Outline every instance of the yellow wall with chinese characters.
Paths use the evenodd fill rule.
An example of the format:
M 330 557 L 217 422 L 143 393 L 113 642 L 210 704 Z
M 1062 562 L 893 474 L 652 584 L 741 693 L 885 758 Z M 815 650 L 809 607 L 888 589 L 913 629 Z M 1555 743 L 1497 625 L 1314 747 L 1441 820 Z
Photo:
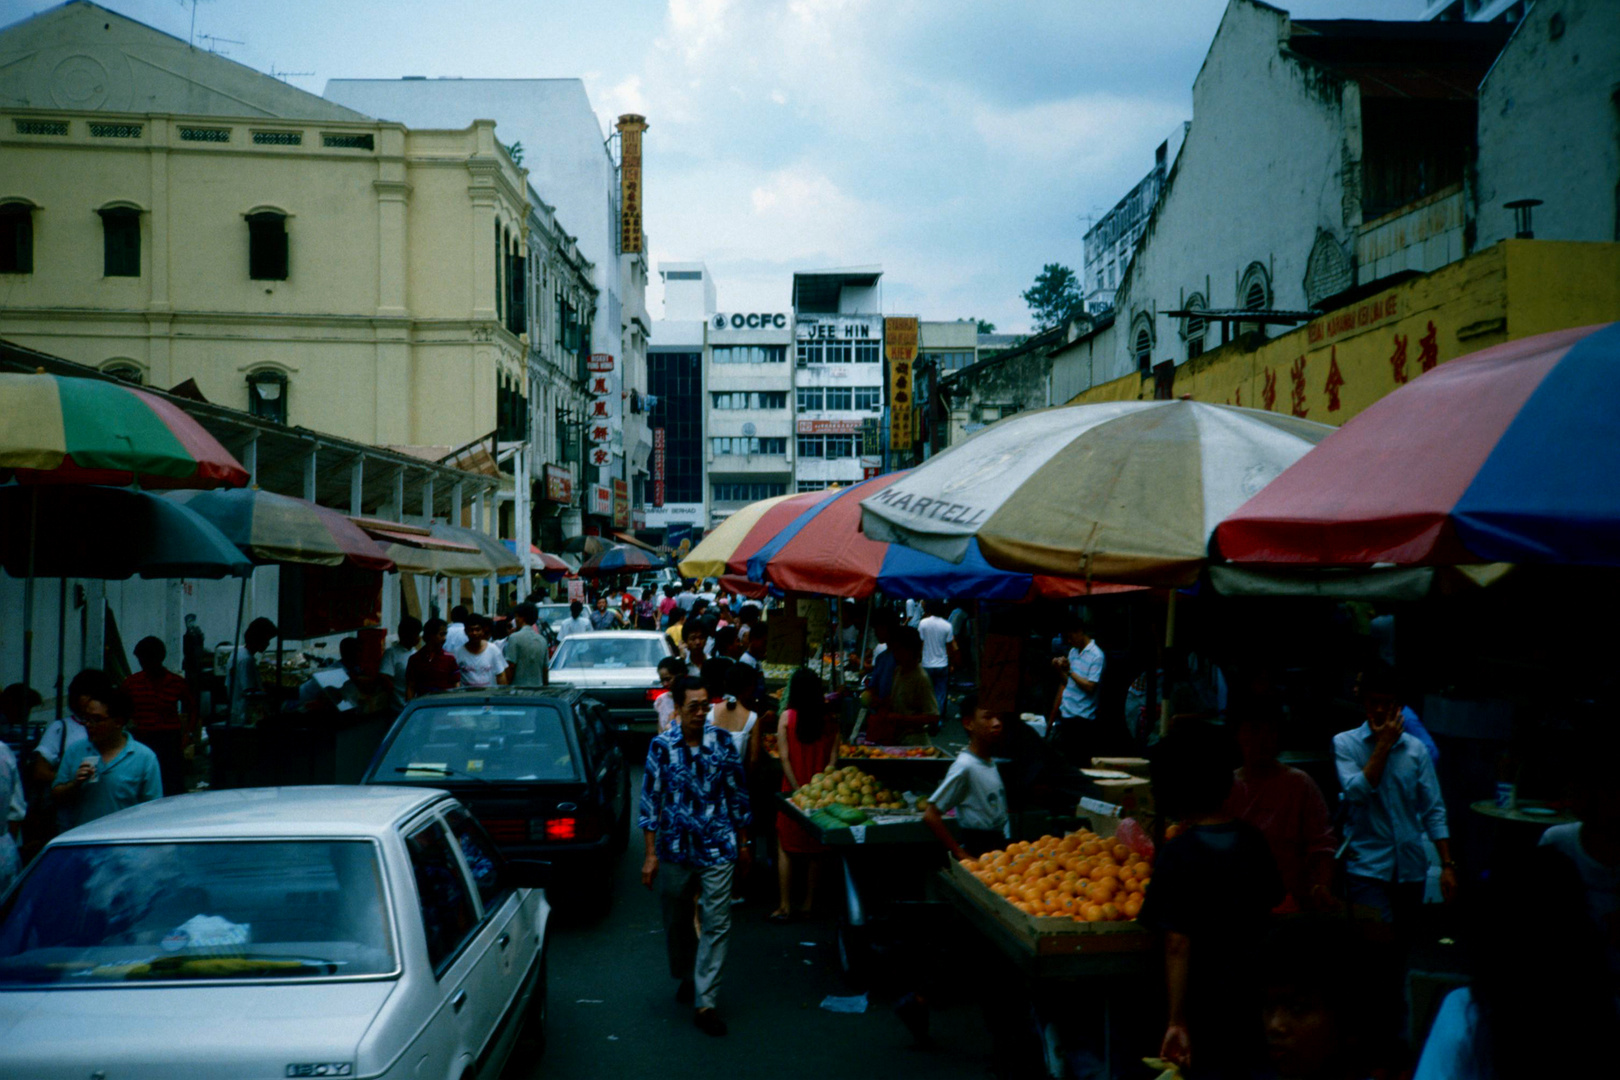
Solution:
M 1172 392 L 1174 396 L 1278 411 L 1339 425 L 1414 377 L 1442 362 L 1506 341 L 1560 329 L 1620 320 L 1620 244 L 1508 240 L 1460 261 L 1368 297 L 1250 350 L 1234 343 L 1177 366 Z M 1071 399 L 1071 404 L 1153 398 L 1155 380 L 1135 374 L 1093 387 Z

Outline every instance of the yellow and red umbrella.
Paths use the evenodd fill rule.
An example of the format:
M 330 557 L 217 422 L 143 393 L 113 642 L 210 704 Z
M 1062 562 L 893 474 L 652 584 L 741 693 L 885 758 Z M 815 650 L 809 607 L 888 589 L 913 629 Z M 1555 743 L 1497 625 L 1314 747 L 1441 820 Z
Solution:
M 240 487 L 248 482 L 248 473 L 216 439 L 173 403 L 125 383 L 54 375 L 0 374 L 0 475 L 10 473 L 23 483 L 93 484 L 150 488 L 193 488 Z

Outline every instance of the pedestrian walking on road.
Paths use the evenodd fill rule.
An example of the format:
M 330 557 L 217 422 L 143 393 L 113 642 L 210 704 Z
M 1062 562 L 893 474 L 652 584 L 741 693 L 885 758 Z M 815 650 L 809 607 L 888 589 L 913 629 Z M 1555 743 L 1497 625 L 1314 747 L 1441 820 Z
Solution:
M 1053 740 L 1070 763 L 1081 768 L 1091 767 L 1091 756 L 1102 750 L 1099 744 L 1098 693 L 1105 665 L 1104 653 L 1090 635 L 1090 627 L 1081 616 L 1070 615 L 1064 623 L 1062 636 L 1069 647 L 1068 655 L 1052 661 L 1063 681 L 1056 705 L 1056 721 Z
M 595 608 L 589 617 L 592 629 L 596 631 L 603 631 L 617 629 L 622 626 L 622 621 L 619 611 L 609 609 L 607 595 L 600 595 L 595 602 Z
M 408 698 L 407 669 L 411 657 L 417 651 L 422 633 L 422 622 L 414 616 L 404 614 L 397 626 L 397 642 L 386 648 L 379 664 L 379 670 L 390 708 L 396 712 L 401 709 Z
M 511 624 L 513 628 L 502 644 L 502 651 L 511 672 L 509 685 L 533 688 L 544 686 L 548 678 L 549 648 L 539 629 L 538 607 L 529 603 L 519 603 L 511 610 Z
M 680 981 L 675 1000 L 695 1005 L 694 1024 L 711 1037 L 725 1035 L 727 1028 L 715 1009 L 731 922 L 730 901 L 734 874 L 747 871 L 752 859 L 747 842 L 751 816 L 746 783 L 733 736 L 706 720 L 710 702 L 700 679 L 687 675 L 676 682 L 671 691 L 678 700 L 679 725 L 653 738 L 646 758 L 639 816 L 646 848 L 641 882 L 648 888 L 658 887 L 671 975 Z M 695 899 L 702 933 L 696 932 L 691 915 Z
M 460 669 L 456 659 L 446 651 L 447 625 L 443 619 L 431 618 L 423 627 L 421 648 L 407 662 L 407 698 L 411 699 L 454 689 L 460 684 Z
M 778 744 L 782 773 L 781 792 L 790 794 L 819 774 L 832 769 L 836 764 L 840 739 L 838 724 L 827 722 L 824 686 L 817 672 L 802 666 L 790 677 L 778 735 Z M 809 829 L 784 810 L 777 814 L 779 904 L 769 917 L 772 922 L 787 922 L 795 915 L 808 916 L 817 897 L 821 866 L 820 858 L 827 850 Z M 796 906 L 790 902 L 793 867 L 804 864 L 806 881 L 803 904 Z
M 185 790 L 185 768 L 200 733 L 195 696 L 185 678 L 165 668 L 166 647 L 159 638 L 150 636 L 140 640 L 132 650 L 142 669 L 125 679 L 123 688 L 133 701 L 133 726 L 143 743 L 156 754 L 160 764 L 164 795 L 184 794 Z

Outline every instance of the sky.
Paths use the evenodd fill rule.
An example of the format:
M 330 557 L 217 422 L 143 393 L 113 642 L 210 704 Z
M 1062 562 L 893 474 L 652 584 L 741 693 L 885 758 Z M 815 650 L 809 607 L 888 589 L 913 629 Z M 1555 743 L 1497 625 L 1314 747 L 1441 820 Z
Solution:
M 1004 332 L 1026 332 L 1031 320 L 1020 295 L 1048 262 L 1081 268 L 1084 231 L 1150 170 L 1155 147 L 1191 115 L 1191 85 L 1226 4 L 1220 0 L 320 0 L 99 0 L 106 8 L 216 50 L 317 94 L 332 77 L 581 77 L 607 132 L 618 113 L 639 112 L 650 122 L 644 145 L 644 221 L 651 262 L 704 261 L 712 271 L 722 311 L 786 310 L 794 270 L 881 264 L 884 310 L 929 319 L 984 318 Z M 1298 0 L 1280 4 L 1299 18 L 1418 18 L 1425 0 Z M 0 0 L 0 26 L 56 5 L 48 0 Z M 654 318 L 663 310 L 655 273 L 648 300 Z

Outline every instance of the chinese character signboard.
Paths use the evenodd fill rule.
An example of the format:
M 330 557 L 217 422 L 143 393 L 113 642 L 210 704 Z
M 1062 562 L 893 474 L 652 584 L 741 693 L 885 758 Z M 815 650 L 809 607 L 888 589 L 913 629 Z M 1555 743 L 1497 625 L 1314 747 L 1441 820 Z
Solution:
M 628 528 L 630 523 L 630 511 L 627 481 L 615 477 L 612 481 L 612 513 L 614 526 L 618 528 Z
M 862 432 L 863 420 L 817 419 L 818 420 L 802 419 L 797 421 L 796 430 L 798 434 L 858 434 Z
M 642 134 L 648 127 L 644 117 L 634 114 L 626 114 L 619 117 L 617 125 L 620 136 L 621 163 L 620 168 L 621 189 L 620 206 L 620 252 L 626 254 L 642 252 Z
M 605 517 L 613 514 L 613 498 L 611 489 L 604 485 L 594 484 L 588 488 L 588 497 L 587 512 L 591 514 Z
M 548 464 L 544 467 L 545 501 L 568 505 L 573 502 L 573 477 L 567 469 L 556 465 Z
M 861 451 L 862 455 L 877 458 L 881 453 L 881 432 L 878 420 L 870 418 L 862 421 L 861 428 L 862 442 Z
M 611 465 L 614 454 L 622 450 L 622 398 L 620 390 L 621 380 L 612 354 L 592 354 L 588 361 L 587 390 L 590 396 L 586 410 L 586 433 L 590 448 L 587 461 L 593 466 L 605 467 Z
M 919 320 L 914 317 L 896 317 L 884 319 L 884 346 L 889 368 L 890 448 L 896 450 L 908 450 L 912 447 L 913 413 L 913 365 L 917 356 L 919 337 Z
M 665 487 L 667 442 L 665 428 L 654 428 L 653 433 L 653 504 L 655 508 L 664 506 Z

